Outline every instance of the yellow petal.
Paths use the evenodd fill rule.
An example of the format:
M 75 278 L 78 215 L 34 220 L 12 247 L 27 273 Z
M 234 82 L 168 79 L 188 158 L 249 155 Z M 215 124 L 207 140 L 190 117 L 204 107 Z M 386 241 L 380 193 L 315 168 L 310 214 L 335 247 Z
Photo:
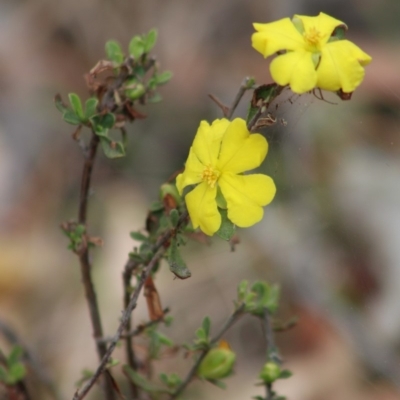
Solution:
M 221 224 L 221 217 L 217 207 L 216 200 L 217 187 L 212 188 L 204 182 L 202 182 L 186 195 L 185 199 L 188 211 L 194 228 L 200 227 L 200 228 L 206 235 L 212 236 L 219 228 Z
M 371 57 L 351 42 L 347 40 L 340 40 L 332 42 L 326 44 L 322 50 L 321 61 L 317 71 L 318 81 L 317 85 L 322 89 L 332 91 L 336 91 L 340 89 L 347 93 L 353 92 L 362 81 L 365 73 L 363 66 L 367 64 L 371 61 Z
M 258 23 L 254 23 L 253 25 L 257 32 L 252 35 L 252 46 L 265 57 L 267 57 L 275 53 L 280 50 L 292 50 L 304 48 L 304 41 L 302 35 L 297 30 L 289 18 L 285 18 L 274 22 L 264 24 Z
M 236 175 L 229 173 L 224 173 L 220 178 L 219 183 L 222 192 L 227 202 L 228 218 L 235 224 L 240 227 L 248 227 L 260 221 L 263 216 L 263 208 L 261 207 L 270 203 L 274 197 L 276 190 L 273 180 L 268 176 L 260 174 L 246 175 Z
M 179 194 L 182 195 L 183 189 L 187 186 L 193 184 L 200 183 L 202 174 L 204 167 L 195 154 L 192 146 L 190 149 L 188 158 L 185 165 L 185 169 L 183 173 L 179 174 L 176 179 L 176 184 Z
M 318 16 L 314 17 L 299 15 L 295 15 L 295 17 L 299 18 L 302 22 L 306 33 L 311 30 L 315 29 L 320 32 L 321 36 L 320 44 L 323 45 L 328 41 L 332 34 L 335 28 L 341 25 L 347 26 L 343 22 L 332 17 L 326 14 L 321 12 Z
M 301 94 L 311 90 L 316 87 L 317 80 L 317 76 L 312 59 L 312 53 L 304 51 L 296 51 L 284 54 L 277 57 L 270 63 L 270 70 L 272 77 L 279 85 L 284 86 L 289 84 L 293 92 Z
M 205 121 L 201 121 L 201 122 L 193 142 L 193 150 L 195 154 L 203 165 L 210 165 L 214 166 L 216 162 L 220 149 L 220 145 L 222 138 L 229 123 L 228 119 L 217 119 L 210 125 Z
M 237 118 L 231 122 L 226 131 L 221 144 L 221 150 L 218 162 L 217 167 L 221 172 L 225 171 L 229 171 L 233 173 L 239 173 L 253 169 L 259 166 L 266 156 L 268 149 L 268 144 L 265 138 L 259 134 L 250 134 L 247 128 L 246 123 L 243 119 Z

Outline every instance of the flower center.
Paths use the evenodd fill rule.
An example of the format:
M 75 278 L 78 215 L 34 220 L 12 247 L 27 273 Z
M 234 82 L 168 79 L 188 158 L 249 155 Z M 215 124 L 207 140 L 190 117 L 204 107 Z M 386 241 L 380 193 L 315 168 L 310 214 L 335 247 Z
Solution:
M 220 174 L 218 170 L 214 169 L 215 168 L 210 165 L 205 167 L 202 173 L 201 179 L 207 183 L 211 188 L 214 188 Z
M 323 38 L 326 35 L 321 34 L 319 30 L 314 27 L 312 27 L 307 31 L 303 33 L 303 36 L 306 42 L 311 46 L 315 48 L 319 48 L 320 42 Z

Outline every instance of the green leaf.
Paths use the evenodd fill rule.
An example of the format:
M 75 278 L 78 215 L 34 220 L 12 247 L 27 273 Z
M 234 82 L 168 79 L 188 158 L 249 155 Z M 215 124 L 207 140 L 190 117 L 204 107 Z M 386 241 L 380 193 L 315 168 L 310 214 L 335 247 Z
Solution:
M 83 369 L 81 373 L 81 378 L 77 381 L 75 382 L 75 386 L 78 387 L 80 387 L 83 383 L 91 378 L 94 374 L 94 372 L 90 370 L 86 369 Z
M 343 40 L 346 38 L 347 26 L 343 24 L 338 26 L 337 26 L 334 30 L 331 36 L 328 41 L 328 43 L 331 42 L 339 40 Z
M 202 327 L 206 336 L 207 339 L 210 333 L 211 321 L 209 317 L 207 316 L 203 319 L 202 323 Z
M 235 226 L 228 218 L 226 209 L 222 209 L 218 208 L 218 210 L 221 216 L 221 225 L 219 229 L 216 233 L 216 235 L 223 239 L 227 241 L 231 239 L 235 232 Z
M 135 60 L 139 59 L 143 54 L 145 50 L 145 45 L 142 37 L 140 36 L 134 36 L 131 40 L 128 47 L 129 51 L 129 54 L 133 56 Z
M 282 370 L 279 376 L 279 379 L 285 379 L 289 378 L 293 375 L 291 371 L 289 370 Z
M 78 125 L 82 122 L 78 115 L 76 115 L 74 111 L 68 109 L 64 112 L 63 117 L 64 121 L 70 124 L 74 125 Z
M 14 363 L 9 369 L 9 380 L 11 384 L 15 384 L 16 382 L 20 381 L 24 378 L 26 374 L 26 370 L 25 366 L 21 363 Z
M 176 238 L 174 238 L 171 242 L 170 248 L 168 252 L 167 261 L 170 267 L 170 271 L 176 276 L 181 279 L 186 279 L 190 277 L 191 273 L 186 264 L 182 258 L 179 251 Z
M 105 47 L 106 54 L 108 59 L 118 64 L 122 63 L 124 59 L 124 55 L 121 47 L 119 43 L 115 41 L 111 40 L 106 42 Z
M 246 121 L 247 125 L 251 121 L 261 107 L 268 109 L 269 104 L 283 91 L 283 87 L 275 83 L 271 83 L 273 84 L 268 84 L 259 86 L 258 88 L 254 90 L 252 99 L 250 104 Z
M 103 115 L 95 115 L 91 118 L 90 119 L 93 128 L 96 133 L 103 133 L 110 129 L 114 126 L 115 122 L 115 118 L 114 114 L 110 113 L 107 113 Z
M 134 231 L 132 232 L 130 232 L 130 237 L 133 239 L 141 242 L 149 240 L 148 239 L 148 237 L 140 232 Z
M 97 112 L 98 100 L 97 98 L 92 97 L 88 99 L 87 99 L 85 103 L 85 119 L 87 120 L 94 116 L 96 113 Z
M 198 328 L 195 333 L 196 337 L 201 341 L 207 341 L 207 336 L 208 336 L 205 331 L 204 328 L 200 327 L 202 328 Z
M 150 393 L 167 393 L 171 394 L 172 392 L 171 390 L 161 387 L 148 380 L 128 366 L 129 365 L 125 365 L 123 368 L 124 372 L 131 381 L 136 385 L 143 389 L 145 392 Z
M 268 298 L 265 304 L 265 306 L 269 311 L 271 313 L 275 313 L 279 305 L 280 292 L 280 288 L 279 285 L 271 285 L 273 286 L 269 286 L 269 289 Z
M 245 298 L 246 294 L 248 291 L 248 282 L 247 280 L 243 280 L 238 286 L 237 288 L 238 294 L 238 300 L 241 302 L 243 302 Z
M 165 84 L 171 79 L 173 75 L 171 71 L 164 71 L 164 72 L 158 75 L 155 75 L 154 78 L 157 85 L 160 85 Z
M 209 382 L 218 387 L 221 389 L 226 389 L 226 385 L 223 381 L 217 380 L 210 380 L 212 379 L 208 380 Z
M 68 97 L 73 110 L 78 117 L 82 120 L 84 119 L 84 114 L 81 101 L 79 96 L 77 94 L 73 93 L 69 93 Z
M 54 99 L 55 105 L 58 110 L 62 113 L 64 114 L 68 109 L 63 102 L 61 96 L 58 94 L 57 94 Z
M 173 346 L 173 341 L 169 338 L 163 334 L 159 332 L 157 332 L 158 339 L 160 343 L 165 345 L 166 346 L 170 347 Z
M 8 357 L 7 358 L 7 364 L 9 367 L 18 362 L 23 354 L 23 348 L 20 346 L 17 345 L 13 347 Z
M 0 382 L 7 383 L 8 383 L 9 377 L 7 370 L 1 365 L 0 366 Z
M 177 209 L 172 209 L 170 212 L 169 216 L 173 227 L 176 227 L 179 221 L 179 213 Z
M 157 103 L 162 101 L 162 97 L 159 93 L 155 93 L 150 97 L 148 98 L 147 102 L 150 103 Z
M 145 53 L 149 53 L 153 48 L 157 40 L 158 34 L 157 30 L 155 29 L 153 29 L 149 31 L 149 33 L 145 36 L 144 41 L 144 51 Z
M 125 150 L 123 145 L 122 142 L 118 141 L 114 141 L 109 138 L 106 136 L 100 136 L 99 134 L 100 138 L 100 142 L 104 153 L 106 157 L 111 159 L 124 157 L 125 155 Z

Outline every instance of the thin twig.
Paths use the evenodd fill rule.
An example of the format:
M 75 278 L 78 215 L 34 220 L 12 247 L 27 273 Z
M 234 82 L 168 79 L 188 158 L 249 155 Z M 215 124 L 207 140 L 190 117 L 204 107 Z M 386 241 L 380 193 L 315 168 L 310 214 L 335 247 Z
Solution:
M 139 335 L 148 328 L 153 326 L 163 321 L 165 315 L 171 311 L 168 307 L 163 310 L 163 316 L 155 320 L 149 321 L 143 324 L 140 324 L 136 329 L 132 330 L 127 333 L 121 335 L 121 339 L 125 339 L 128 337 L 134 337 Z M 98 340 L 98 341 L 107 343 L 112 341 L 114 337 L 108 336 L 110 337 L 106 337 L 99 339 Z
M 250 77 L 246 77 L 243 81 L 240 87 L 238 92 L 235 97 L 229 110 L 226 116 L 229 119 L 231 119 L 237 107 L 246 91 L 247 90 L 249 89 L 248 85 Z
M 199 356 L 194 364 L 180 385 L 176 390 L 170 397 L 170 400 L 176 399 L 183 391 L 191 381 L 195 375 L 198 368 L 200 364 L 207 354 L 210 349 L 220 340 L 225 333 L 244 313 L 244 303 L 238 307 L 226 322 L 220 331 L 210 342 L 209 348 L 202 350 Z
M 74 394 L 73 400 L 82 400 L 90 390 L 99 377 L 104 371 L 112 353 L 126 328 L 132 312 L 136 307 L 138 298 L 146 280 L 150 275 L 157 264 L 167 249 L 166 244 L 187 221 L 188 215 L 187 210 L 180 215 L 176 228 L 170 229 L 160 236 L 153 248 L 153 256 L 143 269 L 141 275 L 134 291 L 130 299 L 128 306 L 124 311 L 121 320 L 121 322 L 106 352 L 93 376 L 89 379 L 83 387 Z M 130 260 L 127 263 L 126 267 L 130 267 L 132 272 L 138 265 L 137 262 L 129 262 Z
M 125 329 L 132 312 L 135 309 L 139 295 L 147 278 L 151 273 L 163 255 L 166 249 L 161 247 L 143 270 L 135 290 L 132 295 L 127 308 L 123 313 L 119 327 L 110 344 L 94 375 L 90 379 L 81 389 L 75 393 L 73 400 L 80 400 L 84 398 L 99 377 L 104 371 L 111 355 L 120 339 L 122 334 Z
M 216 96 L 212 94 L 208 94 L 209 98 L 214 101 L 221 110 L 223 114 L 224 117 L 228 118 L 229 108 L 220 101 Z

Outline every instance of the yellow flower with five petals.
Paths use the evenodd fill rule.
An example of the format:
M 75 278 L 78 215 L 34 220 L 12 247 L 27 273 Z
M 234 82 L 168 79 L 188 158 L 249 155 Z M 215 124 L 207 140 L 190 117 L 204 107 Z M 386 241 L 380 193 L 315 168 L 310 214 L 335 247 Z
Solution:
M 341 90 L 346 93 L 352 93 L 363 80 L 365 71 L 363 67 L 371 62 L 371 57 L 350 41 L 336 37 L 334 33 L 337 28 L 348 29 L 344 23 L 324 13 L 320 13 L 317 17 L 295 15 L 293 19 L 286 18 L 267 24 L 255 23 L 254 27 L 257 32 L 252 35 L 252 46 L 262 54 L 265 58 L 277 52 L 281 53 L 270 64 L 271 75 L 275 82 L 282 86 L 289 85 L 294 93 L 304 93 L 317 87 L 329 91 L 336 91 Z
M 263 207 L 271 202 L 276 192 L 275 184 L 270 177 L 262 174 L 243 175 L 244 172 L 259 167 L 266 156 L 268 149 L 268 144 L 265 138 L 259 134 L 250 134 L 243 119 L 238 118 L 232 121 L 225 119 L 215 120 L 211 125 L 205 121 L 201 122 L 191 147 L 185 166 L 184 172 L 178 175 L 176 182 L 179 193 L 182 195 L 184 188 L 191 185 L 197 185 L 185 197 L 187 208 L 194 228 L 200 227 L 203 232 L 210 236 L 217 232 L 221 225 L 221 216 L 218 207 L 227 209 L 227 215 L 229 220 L 239 227 L 248 227 L 260 221 L 263 216 Z

